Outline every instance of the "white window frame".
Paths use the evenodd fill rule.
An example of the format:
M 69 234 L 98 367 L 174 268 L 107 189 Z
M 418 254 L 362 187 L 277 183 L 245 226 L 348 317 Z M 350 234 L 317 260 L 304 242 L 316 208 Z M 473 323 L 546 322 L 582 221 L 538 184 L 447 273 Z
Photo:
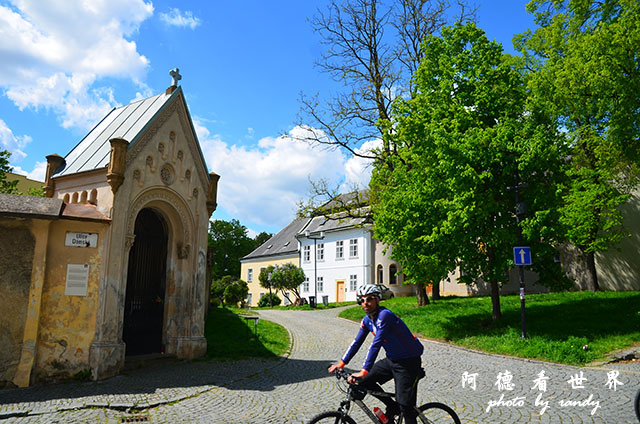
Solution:
M 305 292 L 309 292 L 309 277 L 305 277 L 305 281 L 302 284 L 302 291 Z
M 310 245 L 307 245 L 303 246 L 303 262 L 307 263 L 310 262 Z
M 324 243 L 318 243 L 316 247 L 316 260 L 319 261 L 324 261 Z
M 356 291 L 357 289 L 357 274 L 351 274 L 350 276 L 349 287 L 350 291 Z
M 358 256 L 358 239 L 350 239 L 349 248 L 349 257 L 352 258 L 357 258 Z
M 253 270 L 252 268 L 248 268 L 247 273 L 247 282 L 252 282 L 253 280 Z
M 324 280 L 322 276 L 318 276 L 320 277 L 317 277 L 317 288 L 318 292 L 323 292 L 324 286 Z
M 336 242 L 336 260 L 343 260 L 344 258 L 344 242 L 343 240 L 339 240 L 337 241 Z

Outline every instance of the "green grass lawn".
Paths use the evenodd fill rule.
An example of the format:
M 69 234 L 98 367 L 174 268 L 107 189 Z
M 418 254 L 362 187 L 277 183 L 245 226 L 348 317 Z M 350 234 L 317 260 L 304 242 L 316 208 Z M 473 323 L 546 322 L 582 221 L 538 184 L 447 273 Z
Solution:
M 239 309 L 216 308 L 212 307 L 207 318 L 205 329 L 205 334 L 208 344 L 207 357 L 217 359 L 232 360 L 256 357 L 276 359 L 289 350 L 290 346 L 290 340 L 288 332 L 280 325 L 272 322 L 260 319 L 257 326 L 258 338 L 253 335 L 253 321 L 246 321 L 235 313 L 247 313 Z
M 474 297 L 466 298 L 448 297 L 423 307 L 417 307 L 416 297 L 390 299 L 382 303 L 402 318 L 413 332 L 427 338 L 441 340 L 469 348 L 490 352 L 576 365 L 582 365 L 605 358 L 607 353 L 640 342 L 640 292 L 570 292 L 530 295 L 526 296 L 526 317 L 527 339 L 521 339 L 520 296 L 501 296 L 501 307 L 503 318 L 499 323 L 491 323 L 491 299 L 487 297 Z M 359 321 L 364 315 L 360 307 L 344 310 L 340 316 Z

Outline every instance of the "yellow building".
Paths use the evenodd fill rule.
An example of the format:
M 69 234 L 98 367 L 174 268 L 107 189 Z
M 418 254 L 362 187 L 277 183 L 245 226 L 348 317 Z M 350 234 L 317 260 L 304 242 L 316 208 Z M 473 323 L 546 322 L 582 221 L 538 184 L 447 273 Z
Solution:
M 18 191 L 23 194 L 28 194 L 30 189 L 42 189 L 44 185 L 44 182 L 30 179 L 22 175 L 10 172 L 6 174 L 6 178 L 8 182 L 18 181 L 17 186 Z
M 241 279 L 247 282 L 249 286 L 249 292 L 247 300 L 247 306 L 257 306 L 260 298 L 264 294 L 268 293 L 268 289 L 261 287 L 258 276 L 261 270 L 266 268 L 271 265 L 282 265 L 286 263 L 292 263 L 300 267 L 299 243 L 296 237 L 299 231 L 305 227 L 311 219 L 308 218 L 300 218 L 295 220 L 282 230 L 252 252 L 241 259 Z M 289 301 L 280 294 L 278 294 L 285 305 Z M 293 302 L 295 296 L 290 296 L 290 301 Z

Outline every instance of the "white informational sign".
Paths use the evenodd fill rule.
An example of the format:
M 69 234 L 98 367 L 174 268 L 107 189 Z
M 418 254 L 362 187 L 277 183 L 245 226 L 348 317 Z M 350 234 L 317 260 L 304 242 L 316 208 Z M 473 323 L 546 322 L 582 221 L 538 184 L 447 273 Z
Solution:
M 91 247 L 93 248 L 97 247 L 98 237 L 98 233 L 96 233 L 67 232 L 65 240 L 65 246 L 76 247 Z
M 88 264 L 67 264 L 67 270 L 65 291 L 65 295 L 72 296 L 86 296 L 88 287 L 89 271 L 90 268 Z

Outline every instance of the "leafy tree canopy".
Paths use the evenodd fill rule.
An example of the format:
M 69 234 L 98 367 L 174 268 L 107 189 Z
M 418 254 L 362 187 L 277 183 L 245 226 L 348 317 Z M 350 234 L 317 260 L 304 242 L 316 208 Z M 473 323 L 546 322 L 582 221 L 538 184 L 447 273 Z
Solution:
M 13 194 L 19 194 L 17 187 L 17 181 L 7 181 L 6 174 L 12 171 L 12 167 L 9 165 L 9 161 L 11 153 L 6 150 L 2 150 L 0 153 L 0 193 Z
M 517 245 L 518 231 L 515 216 L 515 197 L 507 188 L 514 186 L 516 176 L 530 186 L 521 193 L 529 205 L 525 235 L 531 244 L 538 241 L 536 257 L 552 259 L 553 223 L 557 217 L 553 209 L 557 204 L 556 181 L 562 174 L 562 139 L 545 115 L 527 104 L 523 75 L 516 59 L 504 54 L 499 44 L 488 40 L 483 31 L 470 23 L 442 29 L 442 37 L 428 36 L 423 45 L 424 56 L 415 79 L 417 94 L 413 99 L 397 101 L 395 108 L 391 143 L 397 151 L 392 167 L 380 162 L 376 163 L 371 182 L 371 194 L 376 238 L 393 247 L 393 257 L 401 263 L 405 274 L 411 282 L 440 281 L 459 266 L 462 272 L 461 280 L 470 283 L 481 278 L 492 285 L 493 319 L 500 319 L 498 287 L 512 261 L 512 247 Z
M 230 221 L 218 220 L 210 222 L 209 235 L 209 246 L 213 247 L 214 253 L 212 269 L 213 279 L 219 279 L 226 275 L 230 275 L 237 278 L 240 278 L 240 259 L 248 254 L 256 248 L 255 241 L 247 235 L 247 228 L 237 220 L 233 219 Z
M 306 278 L 303 269 L 291 263 L 287 263 L 277 267 L 273 271 L 271 277 L 275 289 L 279 290 L 284 293 L 287 292 L 293 292 L 297 300 L 300 298 L 299 288 Z
M 539 0 L 530 2 L 527 7 L 540 27 L 534 31 L 528 31 L 516 38 L 519 47 L 532 70 L 527 86 L 546 111 L 558 119 L 566 131 L 570 148 L 571 164 L 563 194 L 564 203 L 560 211 L 570 241 L 582 251 L 587 271 L 586 284 L 592 290 L 598 290 L 594 253 L 606 250 L 629 234 L 623 227 L 619 206 L 628 200 L 630 192 L 638 184 L 638 162 L 640 158 L 640 66 L 637 54 L 640 43 L 640 3 L 636 0 Z
M 211 296 L 217 300 L 223 307 L 227 304 L 234 305 L 245 300 L 248 294 L 248 283 L 232 276 L 226 275 L 220 279 L 214 280 L 211 285 Z

